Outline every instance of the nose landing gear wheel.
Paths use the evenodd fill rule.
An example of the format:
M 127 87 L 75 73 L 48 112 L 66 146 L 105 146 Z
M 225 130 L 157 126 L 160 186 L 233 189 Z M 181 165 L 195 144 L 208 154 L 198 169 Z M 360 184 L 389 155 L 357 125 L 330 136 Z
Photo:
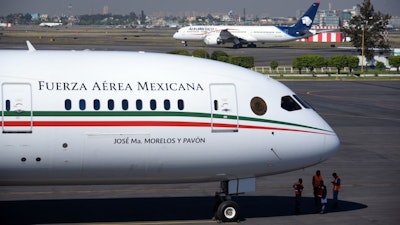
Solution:
M 218 219 L 222 221 L 223 222 L 235 222 L 239 220 L 239 208 L 238 204 L 232 201 L 224 201 L 218 206 L 217 215 Z

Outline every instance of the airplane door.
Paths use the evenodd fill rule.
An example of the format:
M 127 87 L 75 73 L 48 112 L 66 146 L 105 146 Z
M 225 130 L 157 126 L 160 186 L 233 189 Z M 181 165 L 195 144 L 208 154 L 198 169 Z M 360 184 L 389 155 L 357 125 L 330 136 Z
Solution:
M 31 85 L 28 83 L 3 83 L 1 88 L 2 92 L 2 133 L 31 133 L 33 121 L 32 120 L 32 104 Z
M 236 88 L 234 84 L 210 84 L 211 104 L 211 126 L 212 132 L 237 132 L 239 127 L 238 120 L 238 109 L 236 92 Z

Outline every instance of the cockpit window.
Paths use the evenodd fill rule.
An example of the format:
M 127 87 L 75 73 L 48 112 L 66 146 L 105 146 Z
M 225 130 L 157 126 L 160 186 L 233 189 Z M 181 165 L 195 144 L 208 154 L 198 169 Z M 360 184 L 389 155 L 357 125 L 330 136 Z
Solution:
M 303 107 L 309 109 L 313 107 L 304 100 L 298 96 L 297 95 L 293 95 L 293 96 Z
M 267 110 L 267 105 L 265 101 L 261 98 L 259 97 L 255 97 L 251 99 L 250 105 L 253 112 L 257 115 L 261 116 L 265 114 Z
M 283 96 L 281 99 L 281 107 L 286 110 L 289 111 L 301 110 L 301 106 L 290 96 Z

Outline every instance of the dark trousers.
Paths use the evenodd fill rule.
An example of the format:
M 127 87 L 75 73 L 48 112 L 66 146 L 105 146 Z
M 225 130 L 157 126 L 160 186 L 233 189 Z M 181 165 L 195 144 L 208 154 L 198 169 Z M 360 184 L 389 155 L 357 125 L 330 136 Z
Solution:
M 316 211 L 319 211 L 321 203 L 321 201 L 319 197 L 318 196 L 318 192 L 319 188 L 318 187 L 314 187 L 313 189 L 314 201 Z
M 300 214 L 301 212 L 301 194 L 296 194 L 295 199 L 295 212 L 296 214 Z
M 338 197 L 339 191 L 333 191 L 333 207 L 336 208 L 338 207 Z

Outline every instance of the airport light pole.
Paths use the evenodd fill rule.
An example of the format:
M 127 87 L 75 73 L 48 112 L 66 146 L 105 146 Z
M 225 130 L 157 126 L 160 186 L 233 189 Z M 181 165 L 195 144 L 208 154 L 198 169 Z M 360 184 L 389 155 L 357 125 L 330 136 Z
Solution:
M 365 24 L 362 24 L 362 40 L 361 49 L 362 53 L 361 64 L 361 74 L 365 73 L 364 72 L 364 58 L 365 52 L 364 48 L 365 42 L 365 29 L 367 25 L 367 31 L 369 31 L 373 26 L 368 27 L 368 23 L 369 19 L 373 19 L 373 17 L 369 17 L 368 20 L 365 21 Z
M 362 27 L 362 42 L 361 46 L 362 44 L 361 49 L 362 53 L 361 62 L 361 74 L 365 73 L 364 72 L 364 42 L 365 28 L 365 24 L 363 24 Z

